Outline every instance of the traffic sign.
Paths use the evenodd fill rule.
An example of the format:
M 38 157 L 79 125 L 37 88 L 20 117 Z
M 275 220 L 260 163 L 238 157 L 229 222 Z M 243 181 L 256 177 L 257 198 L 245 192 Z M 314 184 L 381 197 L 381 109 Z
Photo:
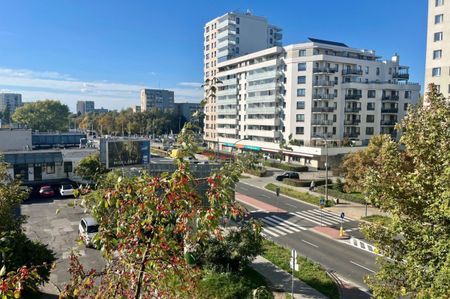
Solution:
M 345 215 L 345 214 L 343 211 L 340 216 L 341 219 L 344 219 Z
M 320 205 L 325 205 L 325 199 L 324 198 L 320 198 Z

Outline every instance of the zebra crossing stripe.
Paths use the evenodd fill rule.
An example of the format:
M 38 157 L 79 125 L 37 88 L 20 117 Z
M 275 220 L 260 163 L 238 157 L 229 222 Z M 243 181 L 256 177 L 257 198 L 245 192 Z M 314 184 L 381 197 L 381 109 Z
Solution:
M 264 227 L 263 226 L 263 231 L 275 237 L 279 237 L 280 235 L 284 236 L 282 235 L 286 235 L 286 233 L 280 232 L 276 232 L 278 233 L 273 232 L 270 228 Z
M 332 219 L 331 219 L 325 214 L 320 215 L 320 211 L 317 213 L 312 210 L 309 210 L 304 212 L 312 217 L 313 217 L 319 221 L 322 220 L 322 222 L 327 224 L 330 225 L 336 224 L 339 221 Z
M 279 220 L 275 218 L 272 218 L 272 216 L 269 216 L 265 218 L 268 220 L 274 222 L 281 228 L 282 227 L 287 229 L 293 232 L 293 233 L 297 232 L 302 229 L 301 228 L 296 226 L 286 224 L 284 218 L 283 220 Z
M 265 218 L 261 218 L 262 221 L 270 225 L 272 230 L 279 230 L 283 231 L 287 233 L 294 233 L 297 231 L 293 231 L 290 229 L 283 227 L 281 224 L 274 221 L 272 221 L 266 217 Z
M 337 215 L 329 212 L 323 211 L 322 212 L 319 210 L 313 209 L 315 210 L 307 210 L 310 212 L 320 216 L 320 213 L 323 213 L 323 217 L 328 219 L 336 221 L 340 223 L 341 222 L 341 218 Z M 350 220 L 344 219 L 343 223 L 344 222 L 348 222 Z
M 328 222 L 326 218 L 322 219 L 322 223 L 320 220 L 320 215 L 318 218 L 316 214 L 311 215 L 304 212 L 307 212 L 305 211 L 301 212 L 296 212 L 295 215 L 301 218 L 317 224 L 319 225 L 323 224 L 330 225 L 336 224 L 333 222 Z
M 289 221 L 281 218 L 277 216 L 273 215 L 270 215 L 272 216 L 268 216 L 276 219 L 277 219 L 285 223 L 287 223 L 295 227 L 296 227 L 301 230 L 307 230 L 307 229 L 299 225 Z

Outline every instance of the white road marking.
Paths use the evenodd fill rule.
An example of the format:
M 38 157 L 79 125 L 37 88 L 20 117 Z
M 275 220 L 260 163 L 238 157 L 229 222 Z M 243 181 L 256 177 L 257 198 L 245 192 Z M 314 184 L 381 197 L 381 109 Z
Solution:
M 283 231 L 287 233 L 294 233 L 298 231 L 291 230 L 293 229 L 287 228 L 282 226 L 281 223 L 273 221 L 273 220 L 265 218 L 261 218 L 262 221 L 269 225 L 271 229 L 275 230 L 279 230 Z M 265 227 L 267 227 L 266 225 Z
M 248 189 L 244 187 L 240 187 L 240 189 L 247 191 L 248 191 Z
M 320 247 L 316 245 L 307 241 L 302 239 L 303 242 L 312 246 L 316 248 Z
M 263 194 L 260 196 L 267 198 L 271 198 L 269 196 Z
M 283 221 L 290 224 L 291 225 L 298 228 L 302 230 L 307 230 L 307 229 L 297 224 L 291 222 L 287 220 L 285 220 L 281 218 L 274 215 L 272 215 L 269 217 L 275 218 L 281 221 Z
M 265 231 L 267 233 L 276 237 L 279 237 L 281 235 L 286 235 L 286 233 L 279 232 L 277 233 L 273 232 L 270 228 L 264 227 L 263 226 L 263 231 Z
M 294 208 L 298 208 L 296 206 L 288 203 L 284 203 L 287 205 Z
M 364 269 L 372 273 L 374 273 L 376 272 L 364 266 L 352 261 L 349 262 Z

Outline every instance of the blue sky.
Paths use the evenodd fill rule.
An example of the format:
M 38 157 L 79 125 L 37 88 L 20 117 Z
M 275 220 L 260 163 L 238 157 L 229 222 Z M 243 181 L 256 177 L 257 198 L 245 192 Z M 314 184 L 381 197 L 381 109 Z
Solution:
M 245 11 L 249 9 L 256 15 L 266 16 L 272 24 L 283 28 L 283 41 L 285 45 L 304 41 L 309 37 L 341 41 L 352 47 L 376 50 L 379 55 L 388 58 L 397 51 L 400 55 L 402 64 L 410 66 L 411 81 L 418 82 L 423 86 L 425 57 L 427 1 L 411 0 L 385 0 L 369 1 L 359 0 L 235 1 L 229 0 L 201 1 L 89 0 L 1 0 L 0 7 L 2 14 L 0 21 L 0 90 L 21 92 L 25 102 L 48 98 L 61 100 L 74 110 L 76 100 L 95 100 L 98 107 L 118 109 L 139 103 L 139 88 L 144 87 L 159 87 L 175 90 L 176 101 L 199 101 L 203 95 L 198 85 L 202 81 L 203 45 L 203 24 L 211 19 L 230 11 Z

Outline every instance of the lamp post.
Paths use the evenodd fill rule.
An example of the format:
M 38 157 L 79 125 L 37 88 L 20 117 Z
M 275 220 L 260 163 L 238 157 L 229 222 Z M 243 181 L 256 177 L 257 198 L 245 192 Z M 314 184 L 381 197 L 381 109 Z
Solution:
M 239 139 L 233 143 L 233 145 L 231 149 L 231 155 L 230 159 L 234 158 L 233 157 L 233 151 L 236 146 L 238 142 L 243 141 L 248 139 L 244 138 L 243 139 Z
M 326 173 L 325 191 L 325 194 L 326 202 L 328 202 L 328 141 L 325 137 L 324 135 L 320 137 L 325 141 L 326 157 L 325 163 Z

